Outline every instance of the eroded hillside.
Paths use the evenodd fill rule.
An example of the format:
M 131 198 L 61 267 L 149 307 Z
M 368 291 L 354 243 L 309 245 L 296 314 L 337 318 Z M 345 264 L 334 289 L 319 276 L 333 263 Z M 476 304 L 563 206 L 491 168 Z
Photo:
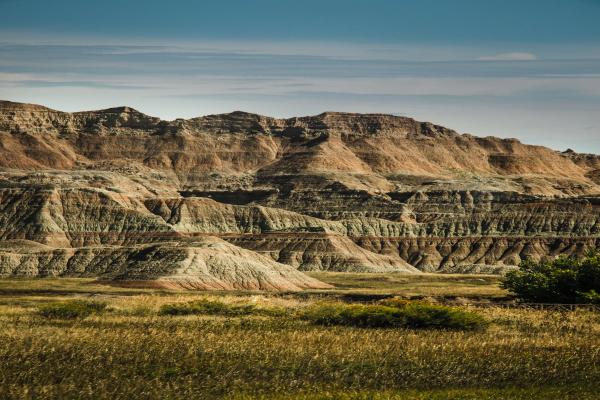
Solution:
M 526 258 L 538 259 L 563 254 L 581 254 L 598 244 L 600 208 L 600 157 L 522 144 L 514 139 L 480 138 L 404 117 L 376 114 L 323 113 L 318 116 L 278 119 L 240 112 L 167 122 L 125 107 L 89 112 L 67 113 L 27 104 L 0 101 L 0 275 L 82 275 L 195 288 L 258 288 L 290 290 L 324 286 L 299 271 L 315 270 L 417 273 L 421 271 L 500 272 Z

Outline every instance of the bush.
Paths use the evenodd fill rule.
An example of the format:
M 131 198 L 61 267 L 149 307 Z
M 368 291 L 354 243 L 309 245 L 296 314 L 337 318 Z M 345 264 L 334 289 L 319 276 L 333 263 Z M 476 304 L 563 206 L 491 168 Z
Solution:
M 398 308 L 402 308 L 408 305 L 412 304 L 421 303 L 421 301 L 417 300 L 412 300 L 404 299 L 400 297 L 392 297 L 379 301 L 379 304 L 391 307 Z
M 545 262 L 537 262 L 526 261 L 521 264 L 519 270 L 508 272 L 501 286 L 513 293 L 522 301 L 548 303 L 593 303 L 600 304 L 600 251 L 594 251 L 581 260 L 561 257 L 553 261 Z
M 420 303 L 410 303 L 399 302 L 398 306 L 390 305 L 356 305 L 334 304 L 321 304 L 310 308 L 303 314 L 303 318 L 319 325 L 338 325 L 371 328 L 390 328 L 397 327 L 402 328 L 425 329 L 470 330 L 477 330 L 484 329 L 487 325 L 487 321 L 478 314 L 450 307 Z
M 412 328 L 438 329 L 461 330 L 480 330 L 487 327 L 488 323 L 483 317 L 476 313 L 459 309 L 459 308 L 436 305 L 431 305 L 418 303 L 414 303 L 403 308 L 406 320 L 406 326 Z
M 277 309 L 258 308 L 250 304 L 241 305 L 233 304 L 229 304 L 213 300 L 203 299 L 186 303 L 167 304 L 162 306 L 159 311 L 159 315 L 210 315 L 233 316 L 260 315 L 276 315 L 281 311 Z
M 75 300 L 73 301 L 59 302 L 47 304 L 39 307 L 38 310 L 38 314 L 46 318 L 59 319 L 82 319 L 94 314 L 98 314 L 106 310 L 107 304 L 102 302 L 88 301 Z
M 401 326 L 403 323 L 403 316 L 400 310 L 395 308 L 379 305 L 356 305 L 334 304 L 322 304 L 308 309 L 303 315 L 304 318 L 316 324 L 323 325 L 343 325 L 363 327 L 388 327 Z

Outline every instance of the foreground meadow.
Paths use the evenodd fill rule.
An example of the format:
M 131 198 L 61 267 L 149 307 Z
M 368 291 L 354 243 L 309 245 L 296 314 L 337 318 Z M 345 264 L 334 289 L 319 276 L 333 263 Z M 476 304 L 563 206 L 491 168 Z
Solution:
M 210 294 L 123 289 L 98 285 L 86 280 L 0 280 L 0 398 L 18 398 L 177 399 L 181 398 L 288 399 L 596 399 L 600 388 L 600 315 L 589 311 L 559 312 L 490 308 L 471 308 L 490 322 L 486 330 L 458 331 L 393 328 L 362 328 L 343 326 L 322 326 L 297 317 L 299 312 L 325 300 L 339 303 L 362 276 L 333 276 L 328 280 L 346 280 L 338 292 L 289 294 L 224 293 Z M 249 306 L 276 312 L 235 315 L 164 315 L 165 306 L 180 305 L 199 300 L 217 301 L 237 308 Z M 74 299 L 93 300 L 107 305 L 105 311 L 82 318 L 69 319 L 44 317 L 38 310 L 49 303 Z M 439 276 L 427 283 L 423 277 L 394 284 L 398 277 L 374 276 L 373 282 L 384 282 L 376 288 L 356 292 L 398 293 L 406 290 L 417 296 L 419 287 L 425 287 L 423 296 L 444 295 Z M 448 292 L 466 294 L 479 290 L 477 296 L 502 295 L 494 280 L 483 277 L 472 281 L 448 276 Z

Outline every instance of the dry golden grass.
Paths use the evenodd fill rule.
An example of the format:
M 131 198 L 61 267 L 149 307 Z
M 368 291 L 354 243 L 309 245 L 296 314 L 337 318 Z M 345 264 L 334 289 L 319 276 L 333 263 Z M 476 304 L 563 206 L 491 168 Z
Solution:
M 396 273 L 348 273 L 326 272 L 308 272 L 309 275 L 335 286 L 332 290 L 312 290 L 303 293 L 333 293 L 344 294 L 348 293 L 365 294 L 388 294 L 402 296 L 447 296 L 474 297 L 503 297 L 507 295 L 506 291 L 498 286 L 500 278 L 494 275 L 440 274 L 420 274 L 416 275 Z M 111 294 L 126 295 L 144 293 L 155 294 L 172 293 L 166 290 L 115 287 L 99 284 L 95 279 L 87 278 L 61 278 L 31 279 L 23 278 L 21 279 L 0 279 L 0 293 L 15 295 L 24 294 L 28 295 L 39 294 Z M 184 295 L 194 295 L 194 292 L 180 292 Z
M 566 313 L 527 310 L 487 309 L 476 310 L 493 323 L 484 332 L 461 332 L 316 326 L 291 316 L 266 317 L 158 316 L 161 305 L 206 298 L 232 303 L 285 308 L 293 310 L 313 304 L 315 300 L 309 297 L 234 293 L 207 294 L 174 292 L 132 291 L 89 285 L 86 281 L 54 282 L 48 279 L 47 284 L 58 289 L 54 292 L 36 280 L 32 296 L 26 295 L 27 281 L 0 281 L 0 398 L 67 398 L 130 399 L 145 398 L 168 399 L 182 398 L 347 399 L 498 399 L 506 398 L 593 399 L 599 389 L 600 375 L 600 315 L 582 311 Z M 110 311 L 78 320 L 47 319 L 37 314 L 37 307 L 51 300 L 84 298 L 107 302 Z
M 508 293 L 499 287 L 500 277 L 496 275 L 438 274 L 420 274 L 416 275 L 396 273 L 383 273 L 379 274 L 359 273 L 315 272 L 310 272 L 309 275 L 324 282 L 334 285 L 334 289 L 327 291 L 331 293 L 352 294 L 393 295 L 407 297 L 421 296 L 430 297 L 454 297 L 477 298 L 499 298 L 506 297 Z

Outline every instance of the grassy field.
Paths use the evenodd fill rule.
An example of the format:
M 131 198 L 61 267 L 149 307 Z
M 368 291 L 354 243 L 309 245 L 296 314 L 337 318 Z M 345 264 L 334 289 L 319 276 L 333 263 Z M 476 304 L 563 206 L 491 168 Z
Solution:
M 310 275 L 320 280 L 334 285 L 336 288 L 327 292 L 341 294 L 391 295 L 409 298 L 416 297 L 451 298 L 462 298 L 475 300 L 484 299 L 492 300 L 505 298 L 509 293 L 499 287 L 500 278 L 495 275 L 470 275 L 422 274 L 416 275 L 396 274 L 340 273 L 324 272 L 311 272 Z
M 481 299 L 501 299 L 507 297 L 507 292 L 499 287 L 499 277 L 492 275 L 462 275 L 426 274 L 412 275 L 391 273 L 387 274 L 311 272 L 307 274 L 336 287 L 330 290 L 311 290 L 300 293 L 297 297 L 341 296 L 387 296 L 453 298 L 457 297 L 476 300 Z M 63 278 L 61 279 L 0 279 L 0 295 L 7 296 L 15 296 L 22 295 L 29 296 L 37 294 L 46 295 L 62 295 L 117 294 L 121 295 L 169 293 L 148 289 L 137 289 L 115 287 L 99 284 L 94 279 L 76 278 Z M 192 291 L 189 295 L 195 295 Z
M 544 311 L 485 308 L 475 310 L 491 323 L 486 330 L 476 332 L 319 326 L 295 316 L 298 312 L 324 299 L 339 301 L 349 294 L 390 294 L 431 298 L 460 297 L 481 299 L 506 296 L 497 286 L 497 278 L 470 276 L 435 276 L 409 277 L 401 275 L 317 274 L 319 278 L 339 286 L 334 290 L 310 294 L 202 293 L 123 289 L 101 285 L 85 279 L 0 280 L 0 398 L 107 399 L 177 399 L 181 398 L 294 399 L 597 399 L 600 386 L 600 314 L 583 311 L 563 313 Z M 284 311 L 274 314 L 232 316 L 198 315 L 177 316 L 160 314 L 161 306 L 207 298 L 240 306 L 247 305 Z M 101 301 L 108 305 L 106 311 L 80 319 L 44 318 L 38 308 L 50 302 L 73 299 Z

